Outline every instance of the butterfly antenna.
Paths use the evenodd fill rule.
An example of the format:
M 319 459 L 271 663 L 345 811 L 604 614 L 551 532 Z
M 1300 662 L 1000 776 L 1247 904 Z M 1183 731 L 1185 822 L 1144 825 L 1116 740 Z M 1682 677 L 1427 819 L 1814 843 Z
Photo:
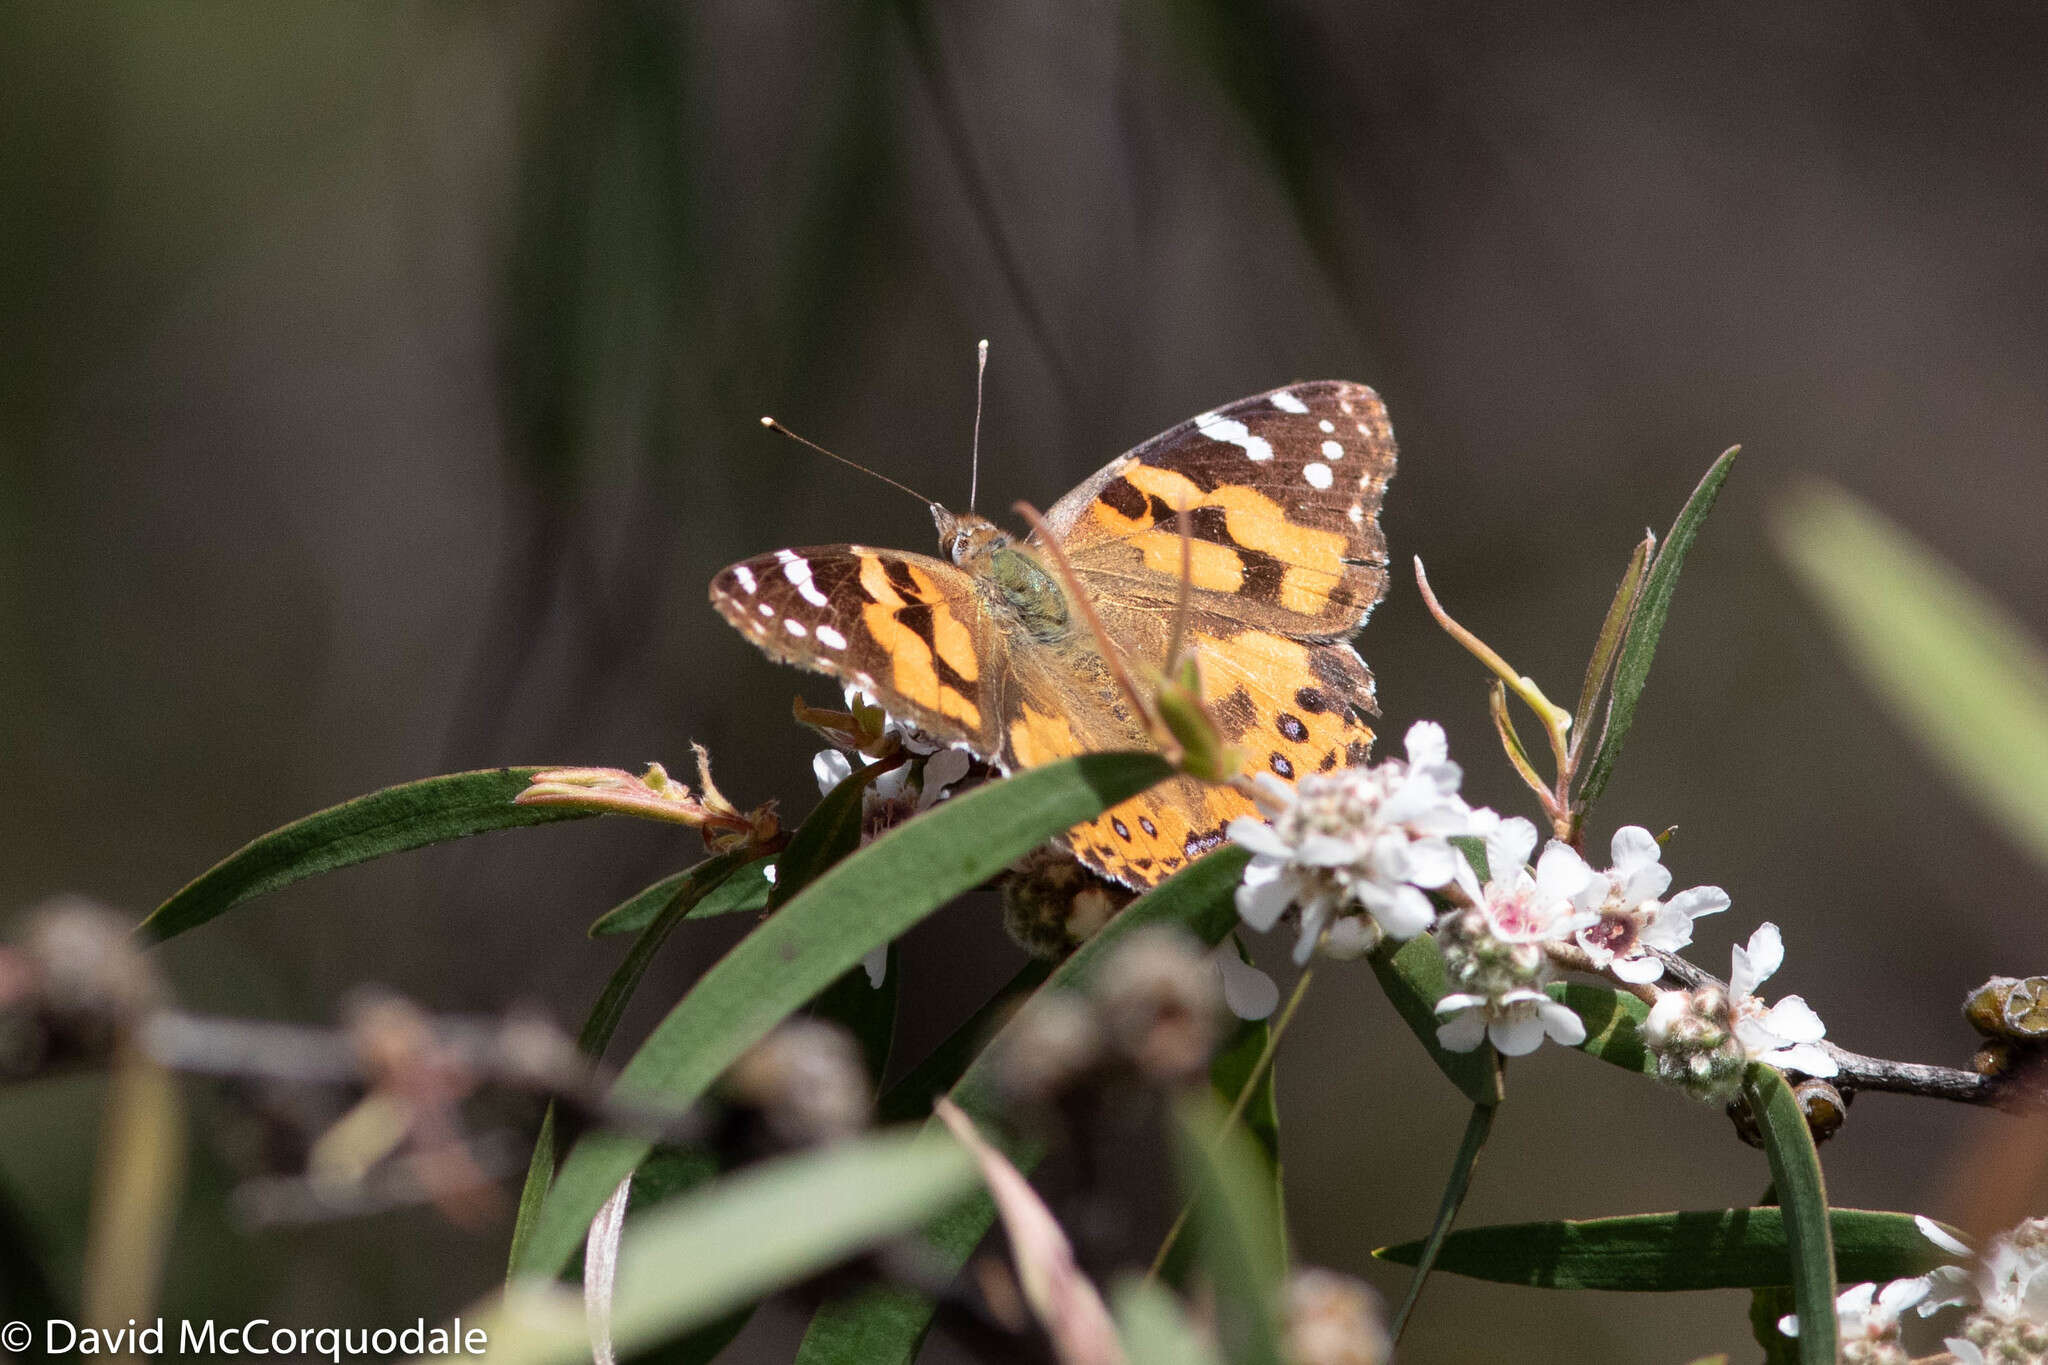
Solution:
M 928 506 L 940 506 L 936 501 L 897 480 L 833 452 L 791 430 L 771 416 L 764 416 L 760 420 L 764 427 L 798 442 L 831 459 L 839 462 L 903 491 Z
M 977 346 L 977 389 L 971 460 L 969 513 L 974 513 L 978 489 L 979 443 L 983 406 L 984 384 L 989 348 L 988 339 L 982 339 Z

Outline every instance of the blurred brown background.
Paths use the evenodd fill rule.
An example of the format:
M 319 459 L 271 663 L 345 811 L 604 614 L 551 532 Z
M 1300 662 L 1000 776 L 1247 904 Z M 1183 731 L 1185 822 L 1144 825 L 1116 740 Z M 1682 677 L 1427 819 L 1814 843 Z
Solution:
M 703 601 L 719 565 L 775 546 L 852 539 L 927 548 L 927 515 L 909 500 L 759 431 L 762 412 L 941 497 L 965 500 L 974 340 L 992 338 L 981 505 L 1044 504 L 1124 447 L 1207 406 L 1298 377 L 1355 377 L 1381 388 L 1403 446 L 1385 522 L 1398 564 L 1422 554 L 1445 601 L 1518 664 L 1567 697 L 1626 552 L 1729 443 L 1748 452 L 1693 558 L 1623 769 L 1595 823 L 1675 824 L 1678 886 L 1718 881 L 1735 899 L 1696 950 L 1711 968 L 1764 917 L 1784 926 L 1791 962 L 1775 986 L 1804 993 L 1852 1047 L 1957 1062 L 1972 1045 L 1953 1005 L 1982 976 L 2048 964 L 2039 875 L 1950 792 L 1852 678 L 1768 551 L 1762 514 L 1796 474 L 1832 477 L 1901 518 L 2041 630 L 2040 517 L 2048 487 L 2048 16 L 2036 5 L 1568 6 L 894 3 L 163 5 L 11 4 L 0 41 L 0 919 L 59 889 L 141 912 L 256 832 L 383 783 L 494 762 L 684 763 L 690 739 L 708 742 L 735 797 L 809 807 L 808 742 L 786 719 L 792 693 L 830 691 L 758 658 Z M 455 1011 L 533 1000 L 573 1025 L 623 947 L 582 937 L 593 915 L 695 852 L 660 829 L 608 822 L 497 837 L 337 875 L 235 911 L 164 954 L 188 1001 L 267 1017 L 325 1019 L 352 984 L 378 980 Z M 1359 969 L 1325 972 L 1280 1063 L 1293 1226 L 1303 1258 L 1369 1274 L 1368 1249 L 1424 1232 L 1464 1113 Z M 1551 1049 L 1518 1066 L 1466 1223 L 1746 1202 L 1767 1176 L 1716 1113 Z M 501 1273 L 504 1233 L 470 1238 L 422 1214 L 248 1237 L 226 1224 L 209 1156 L 182 1224 L 168 1311 L 376 1325 L 453 1312 Z M 1558 1359 L 1663 1362 L 1746 1345 L 1745 1297 L 1554 1296 L 1443 1279 L 1426 1296 L 1405 1360 Z M 1826 1153 L 1837 1202 L 1955 1214 L 1971 1146 L 2009 1137 L 2013 1120 L 1873 1096 Z M 1388 736 L 1422 715 L 1447 723 L 1474 799 L 1527 812 L 1487 733 L 1482 675 L 1423 616 L 1405 571 L 1360 643 L 1379 674 Z M 74 1274 L 97 1091 L 78 1080 L 0 1094 L 0 1173 Z M 899 1057 L 916 1058 L 1017 963 L 987 904 L 971 903 L 912 935 Z M 673 941 L 626 1030 L 642 1028 L 738 931 L 710 924 Z M 765 1312 L 728 1358 L 787 1360 L 801 1319 Z

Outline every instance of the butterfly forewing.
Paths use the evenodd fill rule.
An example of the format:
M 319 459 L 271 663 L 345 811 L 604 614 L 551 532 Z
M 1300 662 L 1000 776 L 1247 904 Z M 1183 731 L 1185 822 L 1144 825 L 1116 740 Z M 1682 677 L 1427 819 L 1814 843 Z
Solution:
M 928 556 L 845 545 L 783 550 L 732 565 L 714 577 L 710 601 L 724 617 L 771 657 L 841 679 L 875 696 L 889 712 L 945 742 L 966 744 L 985 757 L 997 757 L 1002 735 L 996 698 L 1006 653 L 993 632 L 972 578 L 951 564 Z
M 1184 556 L 1175 514 L 1185 507 L 1192 540 L 1188 572 L 1198 605 L 1292 636 L 1336 638 L 1355 630 L 1384 593 L 1386 552 L 1376 515 L 1395 463 L 1395 447 L 1383 405 L 1371 388 L 1343 381 L 1311 381 L 1280 388 L 1206 412 L 1134 448 L 1061 500 L 1046 519 L 1082 580 L 1099 595 L 1118 594 L 1160 609 L 1173 601 Z

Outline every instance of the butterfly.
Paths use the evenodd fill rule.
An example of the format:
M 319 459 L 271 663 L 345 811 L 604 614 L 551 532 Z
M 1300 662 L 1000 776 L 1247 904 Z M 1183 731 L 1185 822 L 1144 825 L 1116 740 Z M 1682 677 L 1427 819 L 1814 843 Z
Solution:
M 1058 500 L 1032 534 L 1020 540 L 984 518 L 931 506 L 944 558 L 852 545 L 780 550 L 725 567 L 709 585 L 712 606 L 770 657 L 832 676 L 871 695 L 886 712 L 1009 773 L 1087 751 L 1154 748 L 1146 723 L 1120 687 L 1103 649 L 1117 651 L 1129 677 L 1158 676 L 1185 596 L 1184 640 L 1199 660 L 1205 702 L 1223 737 L 1243 755 L 1245 774 L 1266 772 L 1285 782 L 1367 759 L 1376 709 L 1372 674 L 1348 641 L 1386 591 L 1386 547 L 1376 518 L 1397 454 L 1384 406 L 1371 388 L 1340 380 L 1292 384 L 1205 412 L 1128 451 Z M 1128 887 L 1148 888 L 1223 840 L 1226 824 L 1254 808 L 1240 791 L 1179 776 L 1121 803 L 1061 836 L 1082 864 Z M 1100 641 L 1074 603 L 1040 537 L 1054 536 L 1103 627 Z M 1184 595 L 1181 509 L 1189 531 Z

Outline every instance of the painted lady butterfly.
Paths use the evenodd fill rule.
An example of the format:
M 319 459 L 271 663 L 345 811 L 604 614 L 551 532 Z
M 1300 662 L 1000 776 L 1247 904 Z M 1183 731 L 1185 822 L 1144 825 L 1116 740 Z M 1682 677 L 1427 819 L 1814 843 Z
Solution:
M 1044 519 L 1094 604 L 1109 642 L 1142 678 L 1162 667 L 1180 593 L 1183 549 L 1175 508 L 1186 506 L 1191 534 L 1187 639 L 1199 657 L 1206 701 L 1224 736 L 1247 756 L 1246 772 L 1267 771 L 1285 780 L 1366 759 L 1376 711 L 1372 676 L 1348 640 L 1385 592 L 1387 556 L 1376 516 L 1397 454 L 1382 402 L 1370 388 L 1338 380 L 1294 384 L 1201 414 L 1124 454 L 1059 500 Z M 724 568 L 709 587 L 714 607 L 769 656 L 842 679 L 868 692 L 890 713 L 1007 771 L 1087 751 L 1152 747 L 1035 534 L 1021 542 L 984 519 L 932 506 L 945 559 L 854 545 L 782 550 Z M 1223 839 L 1224 825 L 1253 808 L 1238 791 L 1179 777 L 1125 802 L 1063 836 L 1085 865 L 1128 886 L 1149 887 Z

